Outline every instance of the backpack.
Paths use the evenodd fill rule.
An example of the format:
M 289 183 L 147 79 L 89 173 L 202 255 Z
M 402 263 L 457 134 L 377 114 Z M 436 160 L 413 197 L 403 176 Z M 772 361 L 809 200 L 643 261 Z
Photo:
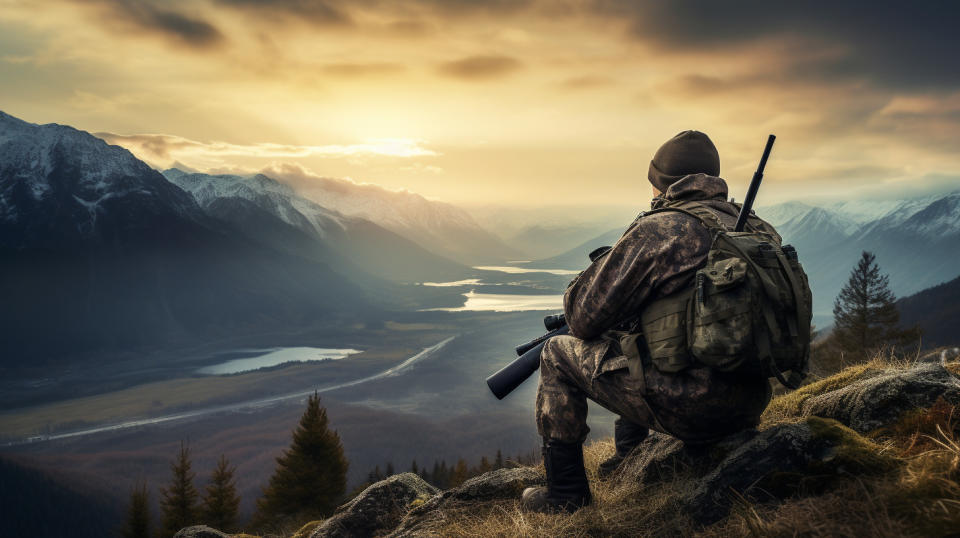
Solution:
M 697 202 L 679 201 L 649 212 L 678 211 L 696 218 L 712 232 L 713 236 L 705 265 L 695 273 L 691 286 L 653 302 L 640 314 L 641 326 L 653 365 L 662 372 L 674 373 L 699 363 L 724 372 L 739 372 L 775 377 L 784 385 L 795 390 L 808 371 L 812 312 L 812 297 L 807 277 L 792 246 L 781 246 L 776 236 L 760 231 L 733 232 L 727 229 L 712 211 Z M 748 222 L 748 229 L 759 230 Z

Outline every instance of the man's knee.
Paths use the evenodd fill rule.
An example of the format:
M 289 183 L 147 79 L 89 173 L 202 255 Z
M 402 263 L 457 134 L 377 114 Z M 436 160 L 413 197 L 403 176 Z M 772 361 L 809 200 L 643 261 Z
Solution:
M 564 336 L 557 336 L 551 338 L 546 341 L 540 355 L 541 375 L 546 374 L 548 375 L 556 373 L 561 362 L 565 357 L 561 345 L 557 340 Z

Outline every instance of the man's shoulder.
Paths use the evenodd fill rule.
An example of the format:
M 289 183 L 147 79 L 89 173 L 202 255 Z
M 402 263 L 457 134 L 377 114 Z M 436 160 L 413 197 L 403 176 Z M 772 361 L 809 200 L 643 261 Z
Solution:
M 630 226 L 619 241 L 635 242 L 648 245 L 653 242 L 674 244 L 709 235 L 709 231 L 696 218 L 683 212 L 671 210 L 654 210 L 640 215 Z

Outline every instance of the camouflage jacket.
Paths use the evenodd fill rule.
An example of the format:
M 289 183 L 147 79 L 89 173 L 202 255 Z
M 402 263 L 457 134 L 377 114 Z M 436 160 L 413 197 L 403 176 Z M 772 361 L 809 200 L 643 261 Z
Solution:
M 569 285 L 564 297 L 564 310 L 571 334 L 582 339 L 593 339 L 638 313 L 650 302 L 680 290 L 689 285 L 697 269 L 705 265 L 712 238 L 710 231 L 697 219 L 679 212 L 667 211 L 637 217 L 609 252 L 586 269 Z M 662 197 L 654 199 L 653 208 L 673 200 L 696 201 L 711 209 L 730 230 L 735 226 L 740 206 L 727 201 L 728 188 L 724 179 L 704 174 L 687 175 L 673 184 Z M 770 233 L 779 243 L 780 237 L 770 225 L 758 218 L 750 217 L 748 226 Z

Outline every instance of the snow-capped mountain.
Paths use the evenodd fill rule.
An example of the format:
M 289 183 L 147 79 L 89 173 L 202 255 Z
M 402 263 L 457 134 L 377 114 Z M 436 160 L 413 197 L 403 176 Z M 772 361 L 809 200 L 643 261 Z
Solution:
M 61 125 L 34 125 L 0 113 L 0 295 L 3 299 L 0 318 L 0 368 L 23 364 L 24 357 L 53 357 L 93 350 L 164 344 L 230 334 L 237 330 L 261 331 L 376 311 L 376 294 L 370 294 L 331 267 L 338 258 L 307 258 L 276 249 L 211 215 L 188 194 L 128 152 L 81 131 Z
M 202 212 L 191 197 L 171 184 L 125 149 L 108 145 L 102 140 L 67 126 L 53 124 L 37 126 L 0 112 L 0 245 L 12 248 L 85 244 L 123 239 L 131 240 L 163 231 L 138 228 L 138 221 L 119 221 L 115 218 L 137 210 L 142 216 L 191 224 L 203 219 Z
M 878 201 L 858 200 L 839 202 L 820 207 L 794 202 L 759 208 L 756 213 L 777 227 L 785 242 L 796 246 L 810 279 L 814 294 L 814 311 L 822 319 L 829 318 L 833 301 L 847 278 L 861 251 L 866 250 L 876 254 L 881 271 L 889 275 L 891 287 L 897 295 L 908 295 L 949 280 L 960 274 L 960 190 L 952 193 L 910 199 Z
M 228 175 L 213 175 L 197 173 L 189 173 L 173 168 L 162 172 L 168 180 L 190 193 L 202 207 L 208 207 L 218 199 L 229 198 L 241 198 L 267 209 L 287 223 L 323 238 L 334 230 L 341 230 L 345 227 L 342 216 L 300 196 L 289 186 L 262 174 L 250 176 Z
M 333 264 L 347 274 L 366 273 L 381 278 L 403 282 L 431 280 L 456 280 L 469 276 L 469 268 L 431 253 L 418 244 L 375 223 L 360 217 L 342 215 L 301 196 L 289 186 L 263 174 L 248 176 L 187 173 L 177 169 L 164 171 L 165 177 L 193 195 L 199 205 L 211 215 L 245 230 L 248 235 L 261 237 L 265 243 L 308 257 L 321 257 L 326 260 L 339 255 L 351 261 L 351 266 Z M 304 238 L 288 230 L 281 230 L 277 222 L 269 223 L 264 213 L 309 237 Z M 259 220 L 256 227 L 251 226 L 252 219 Z M 274 230 L 269 236 L 264 235 L 267 229 Z
M 432 252 L 467 265 L 499 263 L 517 257 L 518 253 L 495 235 L 481 227 L 467 212 L 451 204 L 429 200 L 416 193 L 405 191 L 392 191 L 376 185 L 354 183 L 346 180 L 330 178 L 310 178 L 309 187 L 302 190 L 303 194 L 328 209 L 344 215 L 364 218 L 415 242 Z

